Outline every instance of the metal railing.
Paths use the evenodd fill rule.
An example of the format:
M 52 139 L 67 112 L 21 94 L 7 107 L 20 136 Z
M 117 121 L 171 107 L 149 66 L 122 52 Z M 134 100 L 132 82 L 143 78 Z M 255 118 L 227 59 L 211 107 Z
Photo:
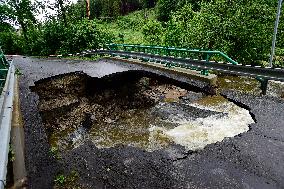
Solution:
M 106 44 L 105 48 L 109 49 L 110 50 L 118 50 L 134 52 L 140 52 L 158 55 L 167 56 L 177 57 L 184 58 L 188 58 L 196 60 L 203 60 L 208 61 L 216 59 L 220 62 L 220 59 L 227 63 L 230 63 L 234 65 L 237 65 L 238 63 L 222 52 L 218 51 L 205 50 L 201 49 L 176 48 L 176 47 L 157 46 L 147 45 L 143 45 L 121 44 L 116 44 L 112 43 L 110 44 Z M 202 75 L 208 75 L 209 71 L 207 69 L 204 69 L 200 70 Z M 171 63 L 166 66 L 171 66 Z
M 177 47 L 154 46 L 148 45 L 140 45 L 122 44 L 118 44 L 110 43 L 112 44 L 107 44 L 106 47 L 107 48 L 111 50 L 117 50 L 130 51 L 147 53 L 154 54 L 169 56 L 179 57 L 184 58 L 188 58 L 202 60 L 211 61 L 209 60 L 214 60 L 214 58 L 221 59 L 225 62 L 232 63 L 230 64 L 236 65 L 239 63 L 235 61 L 228 56 L 224 53 L 219 51 L 215 51 L 199 49 L 175 48 Z
M 13 105 L 13 99 L 15 75 L 15 69 L 13 65 L 10 65 L 3 53 L 0 46 L 0 83 L 1 87 L 0 104 L 0 155 L 0 189 L 4 189 L 5 188 L 6 180 L 7 169 L 8 159 L 9 148 L 10 136 L 12 117 Z
M 9 65 L 9 64 L 0 46 L 0 92 L 1 92 L 4 86 L 8 71 Z
M 243 65 L 239 64 L 235 65 L 231 63 L 222 63 L 214 61 L 210 61 L 196 60 L 189 58 L 179 58 L 177 57 L 156 55 L 140 52 L 134 52 L 115 50 L 109 50 L 100 49 L 96 50 L 87 50 L 77 54 L 82 56 L 99 54 L 102 55 L 109 55 L 113 57 L 122 57 L 126 59 L 132 58 L 133 59 L 142 60 L 140 61 L 156 64 L 162 64 L 166 66 L 171 65 L 169 66 L 174 67 L 195 70 L 211 70 L 219 72 L 227 73 L 232 74 L 259 78 L 263 80 L 272 79 L 270 80 L 284 81 L 284 69 L 278 68 L 265 67 L 248 65 Z

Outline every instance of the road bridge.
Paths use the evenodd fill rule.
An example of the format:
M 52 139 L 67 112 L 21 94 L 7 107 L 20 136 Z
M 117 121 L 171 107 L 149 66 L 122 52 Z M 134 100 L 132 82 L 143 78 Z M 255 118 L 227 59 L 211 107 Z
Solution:
M 241 93 L 234 90 L 219 90 L 223 97 L 250 112 L 254 120 L 249 126 L 249 130 L 233 137 L 226 138 L 220 142 L 207 145 L 204 149 L 197 150 L 189 150 L 180 145 L 174 144 L 156 151 L 151 152 L 135 147 L 120 145 L 109 148 L 98 148 L 93 142 L 86 140 L 79 146 L 68 151 L 60 152 L 60 159 L 51 149 L 51 144 L 49 139 L 48 129 L 45 128 L 40 110 L 49 107 L 58 106 L 58 102 L 62 102 L 61 110 L 80 107 L 91 100 L 82 95 L 83 100 L 79 101 L 72 97 L 85 93 L 76 88 L 78 83 L 72 83 L 72 78 L 62 81 L 57 79 L 71 72 L 83 72 L 92 78 L 99 78 L 94 80 L 98 82 L 105 80 L 113 82 L 122 78 L 130 70 L 130 74 L 141 73 L 139 77 L 157 75 L 195 86 L 195 93 L 190 93 L 193 97 L 200 98 L 204 97 L 204 90 L 207 86 L 204 82 L 171 73 L 166 73 L 153 67 L 146 67 L 142 64 L 127 64 L 113 60 L 103 59 L 96 62 L 60 59 L 43 59 L 18 56 L 14 58 L 14 64 L 22 74 L 19 81 L 21 111 L 23 116 L 25 132 L 25 143 L 26 165 L 30 188 L 49 188 L 55 185 L 54 181 L 60 173 L 65 174 L 67 179 L 70 172 L 75 171 L 79 175 L 78 182 L 91 187 L 104 188 L 132 188 L 235 188 L 283 188 L 284 172 L 282 164 L 284 160 L 283 152 L 283 118 L 284 104 L 282 99 L 252 94 Z M 176 67 L 186 69 L 185 65 L 180 65 L 191 61 L 184 58 L 181 62 L 175 61 L 180 58 L 168 57 L 164 58 L 160 55 L 132 52 L 106 49 L 81 53 L 85 54 L 95 54 L 99 53 L 128 58 L 139 58 L 149 63 L 154 60 L 152 64 L 156 64 L 171 68 Z M 281 78 L 282 69 L 254 68 L 250 73 L 254 77 L 261 76 L 267 79 L 274 77 Z M 38 82 L 44 84 L 40 87 L 58 87 L 53 91 L 49 91 L 46 98 L 48 106 L 37 106 L 41 103 L 40 95 L 30 90 Z M 209 60 L 202 68 L 202 63 L 207 61 L 194 60 L 187 69 L 194 69 L 204 75 L 210 75 Z M 218 117 L 226 115 L 219 112 L 203 111 L 195 107 L 191 107 L 190 111 L 195 112 L 194 116 L 212 114 Z M 72 103 L 63 103 L 65 97 L 72 98 Z M 61 87 L 69 85 L 67 81 L 71 82 L 70 86 L 77 89 L 73 91 L 68 88 Z M 268 74 L 261 74 L 263 69 L 273 70 Z M 235 63 L 231 62 L 229 70 L 235 69 Z M 106 119 L 106 124 L 112 124 L 112 120 Z M 70 120 L 79 120 L 79 115 L 75 119 L 70 116 Z M 115 72 L 123 72 L 116 76 Z M 55 96 L 51 100 L 48 95 Z M 64 93 L 58 93 L 60 88 Z M 169 102 L 174 105 L 177 102 Z M 88 108 L 94 108 L 88 104 Z M 181 89 L 176 90 L 182 93 Z M 112 94 L 107 92 L 107 96 Z M 220 64 L 215 62 L 216 66 Z

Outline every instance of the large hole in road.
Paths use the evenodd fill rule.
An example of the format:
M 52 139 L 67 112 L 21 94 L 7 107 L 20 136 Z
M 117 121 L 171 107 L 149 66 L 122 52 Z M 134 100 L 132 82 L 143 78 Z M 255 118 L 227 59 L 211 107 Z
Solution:
M 232 137 L 249 130 L 249 124 L 254 122 L 248 111 L 240 107 L 220 96 L 210 96 L 196 90 L 195 88 L 166 77 L 143 71 L 128 71 L 109 75 L 101 78 L 93 78 L 83 73 L 79 72 L 64 74 L 37 81 L 32 89 L 39 95 L 39 102 L 38 107 L 45 127 L 47 132 L 50 144 L 60 150 L 69 150 L 77 147 L 82 144 L 87 140 L 94 142 L 98 148 L 107 148 L 119 145 L 138 147 L 148 151 L 152 151 L 167 147 L 172 144 L 179 144 L 190 150 L 196 150 L 204 148 L 207 144 L 214 143 L 218 141 L 222 141 L 225 137 Z

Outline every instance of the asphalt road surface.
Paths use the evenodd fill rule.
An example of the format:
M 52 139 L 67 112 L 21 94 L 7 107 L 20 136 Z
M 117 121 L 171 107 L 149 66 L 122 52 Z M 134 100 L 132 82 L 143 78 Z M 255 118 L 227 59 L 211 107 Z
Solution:
M 284 188 L 284 100 L 265 96 L 255 96 L 233 91 L 223 91 L 221 94 L 240 106 L 249 110 L 256 123 L 250 125 L 250 130 L 232 138 L 226 138 L 221 142 L 208 145 L 203 150 L 195 151 L 186 151 L 182 146 L 174 145 L 158 151 L 148 152 L 138 148 L 122 146 L 118 146 L 114 148 L 99 149 L 90 141 L 62 155 L 59 159 L 50 154 L 50 148 L 37 106 L 38 102 L 38 96 L 28 88 L 33 85 L 36 80 L 64 73 L 82 71 L 93 77 L 101 77 L 108 74 L 133 69 L 142 69 L 142 67 L 103 60 L 96 62 L 68 60 L 25 58 L 20 56 L 14 58 L 14 64 L 23 74 L 19 78 L 21 109 L 24 119 L 25 141 L 25 157 L 29 188 L 53 188 L 55 184 L 54 180 L 59 173 L 68 174 L 73 170 L 77 170 L 79 176 L 78 185 L 82 188 L 201 188 L 239 188 L 250 189 Z M 202 88 L 204 84 L 192 81 L 188 81 Z

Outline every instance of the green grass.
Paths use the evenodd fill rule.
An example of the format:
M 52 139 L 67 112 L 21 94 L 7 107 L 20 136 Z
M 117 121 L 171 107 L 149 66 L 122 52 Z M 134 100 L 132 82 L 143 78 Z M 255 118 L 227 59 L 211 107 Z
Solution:
M 156 19 L 155 11 L 154 9 L 150 9 L 148 10 L 144 10 L 136 11 L 125 16 L 121 16 L 116 19 L 115 21 L 111 22 L 101 22 L 101 27 L 103 27 L 107 30 L 114 34 L 115 38 L 114 43 L 135 44 L 147 44 L 142 33 L 142 29 L 145 24 L 146 24 L 148 20 L 152 19 Z
M 79 177 L 79 173 L 77 171 L 73 170 L 68 175 L 60 174 L 56 175 L 55 179 L 54 180 L 55 186 L 52 188 L 59 189 L 67 189 L 65 188 L 72 189 L 77 189 L 81 188 L 79 182 L 78 184 Z

